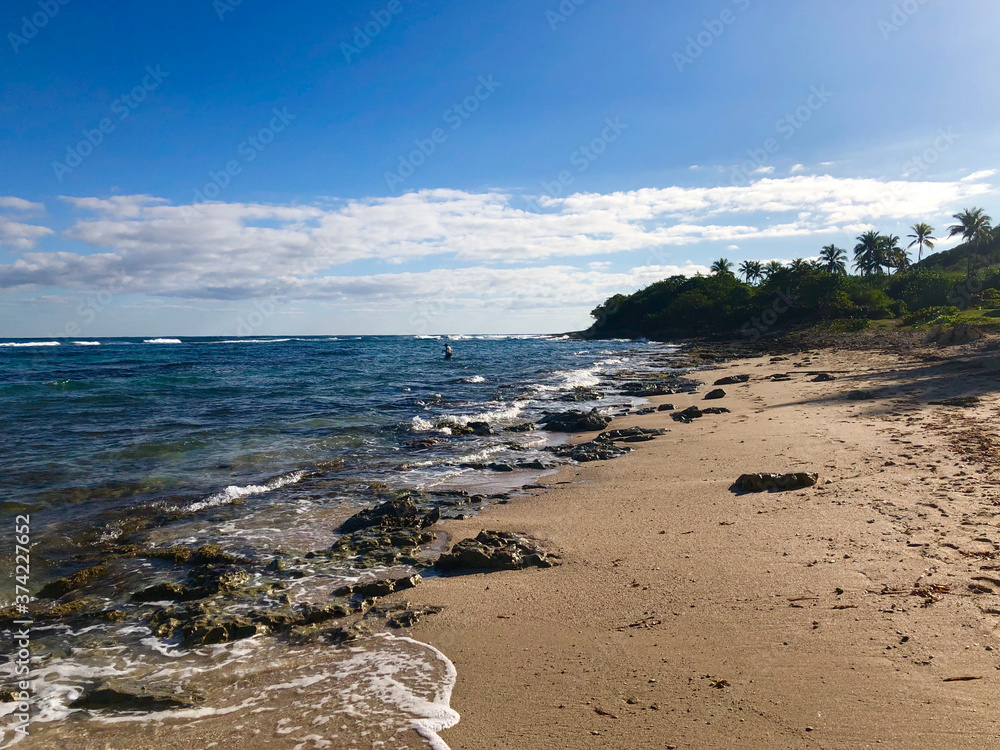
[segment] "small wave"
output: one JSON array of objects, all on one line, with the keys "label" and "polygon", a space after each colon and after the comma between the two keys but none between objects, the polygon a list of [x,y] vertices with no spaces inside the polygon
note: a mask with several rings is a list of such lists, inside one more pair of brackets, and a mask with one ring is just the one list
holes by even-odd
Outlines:
[{"label": "small wave", "polygon": [[461,379],[463,383],[467,383],[472,384],[477,383],[481,383],[485,382],[486,378],[480,375],[477,375]]},{"label": "small wave", "polygon": [[208,508],[228,504],[245,497],[267,493],[285,486],[299,482],[307,473],[303,471],[297,471],[270,480],[261,485],[252,485],[240,486],[232,485],[217,493],[203,500],[191,504],[186,510],[190,512],[196,512]]},{"label": "small wave", "polygon": [[291,341],[293,339],[287,338],[280,338],[276,339],[244,339],[226,340],[215,343],[224,344],[255,343],[278,343]]},{"label": "small wave", "polygon": [[100,345],[100,342],[96,341],[73,341],[73,345],[86,346],[96,346]]},{"label": "small wave", "polygon": [[413,339],[420,340],[440,340],[442,336],[432,335],[415,335]]},{"label": "small wave", "polygon": [[47,342],[14,342],[0,343],[0,347],[32,347],[55,346],[59,346],[61,342],[53,341]]},{"label": "small wave", "polygon": [[182,343],[180,339],[166,338],[157,338],[153,339],[144,340],[143,343],[150,344],[180,344]]}]

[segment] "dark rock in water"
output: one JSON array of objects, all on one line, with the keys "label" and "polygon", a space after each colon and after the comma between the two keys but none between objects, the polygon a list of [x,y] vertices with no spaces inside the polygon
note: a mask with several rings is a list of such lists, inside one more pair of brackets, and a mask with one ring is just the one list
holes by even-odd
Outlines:
[{"label": "dark rock in water", "polygon": [[718,380],[713,384],[716,386],[733,385],[750,382],[750,375],[746,374],[742,374],[723,378]]},{"label": "dark rock in water", "polygon": [[954,397],[928,402],[931,405],[936,405],[962,407],[968,408],[973,407],[981,403],[981,398],[974,396],[962,396],[960,397]]},{"label": "dark rock in water", "polygon": [[672,404],[666,403],[658,406],[657,409],[658,412],[667,411],[673,411],[676,407]]},{"label": "dark rock in water", "polygon": [[560,401],[574,402],[587,401],[600,401],[604,396],[603,392],[597,389],[582,387],[576,387],[571,391],[559,397]]},{"label": "dark rock in water", "polygon": [[727,395],[725,389],[718,388],[707,393],[704,398],[706,400],[716,400],[724,398]]},{"label": "dark rock in water", "polygon": [[170,601],[182,600],[187,592],[186,587],[180,584],[174,583],[161,583],[144,589],[132,595],[132,600],[137,602]]},{"label": "dark rock in water", "polygon": [[308,625],[321,623],[334,619],[338,619],[350,616],[354,611],[349,602],[344,600],[336,603],[320,604],[309,604],[304,607],[302,615],[303,623]]},{"label": "dark rock in water", "polygon": [[672,413],[671,416],[674,421],[685,423],[689,423],[694,419],[701,418],[703,415],[703,411],[696,406],[692,406],[682,411]]},{"label": "dark rock in water", "polygon": [[428,605],[410,609],[388,618],[386,625],[392,628],[409,628],[416,624],[425,616],[440,613],[444,608],[437,606]]},{"label": "dark rock in water", "polygon": [[248,564],[250,561],[243,557],[231,554],[226,552],[218,545],[205,545],[195,550],[189,561],[191,564]]},{"label": "dark rock in water", "polygon": [[108,567],[102,564],[98,564],[78,571],[72,574],[48,583],[36,594],[37,598],[57,599],[70,592],[81,588],[104,576],[108,573]]},{"label": "dark rock in water", "polygon": [[436,536],[432,533],[417,529],[382,529],[378,527],[372,527],[347,534],[340,539],[326,552],[317,553],[333,559],[350,560],[353,567],[363,568],[404,564],[416,564],[420,562],[413,556],[419,547],[433,542]]},{"label": "dark rock in water", "polygon": [[829,373],[819,373],[813,378],[812,378],[811,382],[831,382],[837,379]]},{"label": "dark rock in water", "polygon": [[387,528],[424,528],[431,525],[439,520],[439,511],[435,509],[426,514],[422,514],[411,496],[403,496],[385,502],[373,508],[364,510],[345,520],[338,528],[339,533],[348,533],[362,529],[374,527]]},{"label": "dark rock in water", "polygon": [[492,463],[487,466],[489,470],[497,472],[510,472],[514,471],[514,467],[510,464],[502,463]]},{"label": "dark rock in water", "polygon": [[538,470],[547,470],[557,468],[557,465],[553,463],[545,462],[538,460],[534,460],[532,461],[519,463],[517,468],[521,469]]},{"label": "dark rock in water", "polygon": [[756,473],[741,475],[731,488],[738,492],[751,492],[782,491],[800,489],[815,486],[818,481],[818,475],[814,473],[791,473],[785,474]]},{"label": "dark rock in water", "polygon": [[436,567],[440,570],[450,572],[478,570],[515,570],[530,567],[552,567],[555,563],[550,554],[541,548],[537,542],[529,537],[509,532],[497,532],[484,530],[474,539],[465,539],[454,545],[449,553],[443,555],[436,561]]},{"label": "dark rock in water", "polygon": [[469,422],[466,426],[471,430],[471,434],[479,436],[490,436],[494,434],[494,432],[488,422],[476,421],[478,422]]},{"label": "dark rock in water", "polygon": [[251,580],[250,572],[244,568],[235,566],[199,566],[189,571],[188,578],[190,584],[185,595],[189,598],[202,598],[219,593],[231,593],[247,585]]},{"label": "dark rock in water", "polygon": [[352,642],[365,637],[371,636],[373,632],[371,625],[363,620],[360,620],[347,626],[338,627],[328,632],[328,637],[335,643],[339,643]]},{"label": "dark rock in water", "polygon": [[165,686],[157,686],[120,679],[105,679],[94,688],[86,692],[80,697],[70,704],[71,708],[96,710],[107,709],[122,711],[150,711],[192,707],[201,699],[198,695]]},{"label": "dark rock in water", "polygon": [[515,432],[519,433],[528,432],[534,431],[536,428],[536,424],[529,422],[519,424],[506,427],[506,432]]},{"label": "dark rock in water", "polygon": [[849,392],[846,396],[847,399],[856,401],[863,400],[872,400],[878,397],[876,393],[872,391],[860,390],[856,390]]},{"label": "dark rock in water", "polygon": [[412,588],[419,584],[422,580],[420,575],[415,574],[406,578],[392,579],[385,579],[353,584],[339,588],[333,592],[333,596],[340,597],[360,597],[365,598],[386,596],[392,593]]},{"label": "dark rock in water", "polygon": [[598,431],[603,429],[611,422],[611,418],[600,413],[596,408],[588,412],[573,411],[545,416],[539,423],[548,431],[576,433],[574,432],[583,432]]}]

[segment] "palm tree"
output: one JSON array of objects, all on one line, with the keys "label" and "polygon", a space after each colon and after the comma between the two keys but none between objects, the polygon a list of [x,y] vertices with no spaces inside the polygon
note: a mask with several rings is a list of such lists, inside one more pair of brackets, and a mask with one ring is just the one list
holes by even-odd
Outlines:
[{"label": "palm tree", "polygon": [[763,274],[763,265],[758,261],[743,261],[739,268],[739,272],[743,275],[747,283],[752,283],[762,278]]},{"label": "palm tree", "polygon": [[789,265],[789,269],[795,273],[800,274],[810,270],[810,266],[809,262],[802,258],[795,258]]},{"label": "palm tree", "polygon": [[732,268],[733,264],[726,258],[720,258],[711,265],[710,270],[713,275],[732,275]]},{"label": "palm tree", "polygon": [[847,252],[832,244],[821,249],[820,258],[821,267],[830,273],[836,275],[846,274],[846,270]]},{"label": "palm tree", "polygon": [[764,265],[763,272],[765,277],[770,278],[779,273],[786,270],[784,265],[778,261],[773,260]]},{"label": "palm tree", "polygon": [[855,269],[865,276],[869,276],[882,273],[883,257],[883,238],[879,232],[871,230],[857,237],[858,244],[854,247]]},{"label": "palm tree", "polygon": [[888,269],[895,269],[898,271],[903,270],[910,265],[907,251],[899,246],[900,238],[895,235],[886,235],[881,237],[881,242],[880,263]]},{"label": "palm tree", "polygon": [[934,249],[934,243],[937,238],[933,237],[934,228],[926,223],[921,222],[916,224],[912,227],[913,234],[907,235],[914,240],[907,246],[911,249],[914,245],[918,245],[918,264],[921,262],[923,249],[926,247],[932,250]]},{"label": "palm tree", "polygon": [[972,243],[976,244],[991,239],[992,235],[991,217],[981,208],[964,209],[961,213],[952,216],[960,223],[949,227],[949,237],[961,235],[966,243]]}]

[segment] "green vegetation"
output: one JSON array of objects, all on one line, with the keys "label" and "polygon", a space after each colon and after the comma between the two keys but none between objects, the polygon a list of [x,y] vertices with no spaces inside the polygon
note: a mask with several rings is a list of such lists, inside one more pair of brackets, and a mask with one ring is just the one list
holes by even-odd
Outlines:
[{"label": "green vegetation", "polygon": [[[904,249],[898,236],[869,231],[859,236],[853,252],[853,275],[848,272],[848,252],[831,244],[820,249],[817,260],[796,259],[789,264],[748,260],[740,263],[736,274],[731,260],[722,257],[712,264],[710,275],[669,277],[630,295],[617,294],[591,312],[596,322],[585,334],[591,337],[642,337],[664,339],[719,334],[758,338],[773,330],[824,323],[837,333],[863,330],[872,326],[872,321],[910,326],[940,325],[963,322],[1000,327],[1000,231],[995,232],[983,208],[971,208],[957,214],[948,236],[961,236],[965,243],[954,249],[923,258],[924,249],[934,249],[934,228],[922,222],[913,226],[909,245]],[[918,248],[918,263],[911,263],[910,249]]]}]

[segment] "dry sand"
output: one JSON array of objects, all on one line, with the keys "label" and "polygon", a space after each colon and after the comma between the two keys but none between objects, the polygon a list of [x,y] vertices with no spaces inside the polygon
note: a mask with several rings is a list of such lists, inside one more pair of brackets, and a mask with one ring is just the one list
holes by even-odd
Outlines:
[{"label": "dry sand", "polygon": [[[445,611],[420,623],[411,634],[441,649],[457,665],[458,679],[452,702],[462,721],[442,735],[454,750],[482,748],[985,748],[1000,747],[1000,718],[996,706],[1000,655],[1000,483],[997,470],[998,354],[982,348],[904,354],[823,351],[771,363],[767,358],[739,362],[702,374],[707,383],[738,372],[753,376],[747,385],[726,386],[727,398],[710,403],[733,412],[678,424],[665,413],[619,419],[611,427],[665,427],[671,431],[618,460],[571,467],[546,480],[552,489],[517,499],[470,520],[447,525],[456,540],[485,528],[526,532],[559,548],[564,564],[555,568],[430,580],[405,596],[413,602],[445,605]],[[737,495],[729,487],[741,473],[818,471],[820,484],[801,491]],[[930,406],[928,400],[969,393],[984,397],[974,408]],[[681,407],[705,404],[700,395],[659,398]],[[876,391],[875,400],[849,401],[844,395],[855,388]],[[811,370],[833,373],[834,382],[811,382]],[[762,379],[783,371],[793,375],[788,383]]]}]

